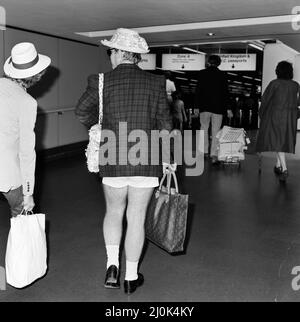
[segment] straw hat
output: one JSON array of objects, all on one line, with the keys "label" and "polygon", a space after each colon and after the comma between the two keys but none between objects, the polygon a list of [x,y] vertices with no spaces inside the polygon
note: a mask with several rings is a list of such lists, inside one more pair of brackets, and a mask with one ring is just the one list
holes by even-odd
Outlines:
[{"label": "straw hat", "polygon": [[31,77],[39,73],[49,66],[51,62],[50,58],[44,55],[38,54],[35,47],[32,43],[26,42],[22,42],[24,43],[19,43],[14,46],[11,51],[11,55],[6,61],[4,65],[4,71],[7,76],[18,79],[22,79],[26,78]]},{"label": "straw hat", "polygon": [[135,31],[130,29],[120,28],[118,28],[110,40],[101,40],[102,44],[111,48],[119,49],[125,51],[136,53],[140,53],[140,54],[149,52],[148,46],[146,40],[142,37]]}]

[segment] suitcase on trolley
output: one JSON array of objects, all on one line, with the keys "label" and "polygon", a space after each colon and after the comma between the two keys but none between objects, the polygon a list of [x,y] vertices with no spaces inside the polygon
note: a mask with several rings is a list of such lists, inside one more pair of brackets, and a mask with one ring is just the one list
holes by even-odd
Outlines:
[{"label": "suitcase on trolley", "polygon": [[217,134],[218,145],[217,149],[218,153],[218,161],[219,161],[225,164],[238,164],[245,159],[245,151],[247,148],[247,144],[251,142],[246,136],[246,131],[242,128],[235,128],[227,126],[224,126]]}]

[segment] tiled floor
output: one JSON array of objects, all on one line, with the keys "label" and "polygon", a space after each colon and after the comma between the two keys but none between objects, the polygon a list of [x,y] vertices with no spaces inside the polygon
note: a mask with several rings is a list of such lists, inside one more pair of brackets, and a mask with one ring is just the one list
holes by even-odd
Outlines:
[{"label": "tiled floor", "polygon": [[[300,301],[300,292],[292,289],[292,281],[296,276],[292,274],[292,269],[300,264],[300,165],[297,155],[289,159],[290,176],[286,184],[280,184],[273,172],[274,159],[270,153],[263,157],[262,174],[258,175],[257,155],[247,154],[246,159],[242,164],[240,169],[225,167],[212,167],[206,160],[204,173],[198,177],[181,177],[181,190],[189,194],[190,202],[188,240],[186,252],[173,257],[152,244],[147,244],[140,270],[145,275],[145,284],[128,298],[122,290],[108,290],[103,288],[103,282],[106,262],[102,232],[102,223],[105,207],[101,185],[97,177],[86,172],[85,160],[81,157],[49,162],[38,171],[37,179],[39,183],[37,187],[39,210],[47,214],[49,255],[49,270],[45,277],[26,289],[18,290],[8,286],[6,291],[0,291],[0,301],[100,301],[104,302],[157,301],[178,301],[182,302],[215,301]],[[4,265],[5,246],[9,225],[6,202],[0,201],[0,265]],[[124,253],[122,263],[122,280],[124,277]],[[293,285],[300,285],[295,279]]]}]

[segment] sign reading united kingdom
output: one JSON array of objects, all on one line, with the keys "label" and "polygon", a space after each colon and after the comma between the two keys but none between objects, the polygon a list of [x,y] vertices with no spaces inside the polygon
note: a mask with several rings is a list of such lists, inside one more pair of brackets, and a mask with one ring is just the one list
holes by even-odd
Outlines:
[{"label": "sign reading united kingdom", "polygon": [[229,71],[252,71],[256,70],[256,54],[218,54],[222,60],[222,62],[220,66],[219,67],[220,70]]},{"label": "sign reading united kingdom", "polygon": [[162,69],[167,70],[185,70],[189,71],[194,70],[200,70],[205,68],[205,55],[201,54],[163,54],[162,57]]},{"label": "sign reading united kingdom", "polygon": [[141,69],[146,70],[155,70],[156,68],[156,54],[141,54],[141,61],[138,65]]}]

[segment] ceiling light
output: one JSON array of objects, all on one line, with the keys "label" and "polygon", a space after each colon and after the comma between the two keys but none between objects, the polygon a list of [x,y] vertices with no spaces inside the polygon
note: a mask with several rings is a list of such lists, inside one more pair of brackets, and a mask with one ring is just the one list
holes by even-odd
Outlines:
[{"label": "ceiling light", "polygon": [[185,74],[185,72],[175,70],[171,70],[171,72],[183,74]]},{"label": "ceiling light", "polygon": [[181,49],[185,49],[185,50],[197,53],[205,55],[206,53],[199,51],[188,47],[184,47]]},{"label": "ceiling light", "polygon": [[214,34],[216,33],[209,32],[211,33],[207,33],[207,36],[211,37],[216,35]]},{"label": "ceiling light", "polygon": [[244,78],[253,80],[252,79],[254,78],[247,76],[242,76]]},{"label": "ceiling light", "polygon": [[[235,27],[264,25],[275,24],[290,23],[295,20],[295,15],[279,15],[275,16],[270,16],[250,18],[245,18],[222,20],[201,22],[180,24],[166,25],[161,25],[145,27],[137,28],[131,28],[141,34],[155,33],[168,32],[172,31],[174,32],[179,31],[192,30],[209,29],[229,27]],[[94,31],[86,32],[75,32],[75,33],[83,36],[92,37],[104,37],[111,36],[115,33],[115,29],[111,30]]]},{"label": "ceiling light", "polygon": [[177,79],[182,80],[189,80],[186,78],[178,77],[174,77]]},{"label": "ceiling light", "polygon": [[[196,41],[198,42],[189,42],[182,44],[178,45],[181,46],[192,46],[205,45],[220,44],[224,44],[247,43],[255,41],[257,41],[258,40],[249,39],[237,40],[233,40],[223,41],[225,40],[220,41],[216,41],[213,39],[209,39],[209,41],[207,40],[202,42]],[[156,44],[152,44],[148,47],[153,48],[158,48],[170,46],[173,46],[173,43],[170,43],[166,42],[164,43]],[[260,41],[262,40],[266,42],[266,41],[270,41],[270,38],[263,38],[265,39],[260,39]],[[260,45],[259,42],[258,45]]]},{"label": "ceiling light", "polygon": [[250,46],[261,51],[262,51],[265,49],[255,44],[249,43],[249,47]]}]

